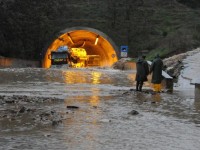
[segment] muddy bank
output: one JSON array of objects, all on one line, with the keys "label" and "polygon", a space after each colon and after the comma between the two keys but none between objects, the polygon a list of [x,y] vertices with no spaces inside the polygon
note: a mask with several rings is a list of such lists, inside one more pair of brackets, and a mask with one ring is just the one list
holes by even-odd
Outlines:
[{"label": "muddy bank", "polygon": [[197,49],[190,51],[189,51],[185,53],[178,54],[168,58],[163,59],[164,64],[166,68],[165,69],[166,72],[173,77],[176,78],[180,75],[180,71],[184,68],[183,60],[188,56],[190,56],[200,52],[200,48],[197,48]]},{"label": "muddy bank", "polygon": [[[163,59],[164,66],[164,70],[171,76],[175,78],[178,78],[179,74],[180,76],[180,72],[184,67],[183,60],[188,56],[190,56],[200,52],[200,48],[197,48],[197,49],[183,53],[175,55],[174,56]],[[135,63],[130,61],[130,58],[123,58],[121,59],[112,66],[114,69],[127,70],[135,69]]]},{"label": "muddy bank", "polygon": [[136,66],[135,62],[133,62],[132,63],[131,58],[121,58],[121,59],[117,61],[117,62],[113,64],[112,68],[114,69],[125,70],[131,70],[136,68]]}]

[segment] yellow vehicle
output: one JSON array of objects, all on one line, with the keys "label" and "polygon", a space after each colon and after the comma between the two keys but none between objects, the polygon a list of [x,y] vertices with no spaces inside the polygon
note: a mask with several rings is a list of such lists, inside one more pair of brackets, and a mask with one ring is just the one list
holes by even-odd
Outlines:
[{"label": "yellow vehicle", "polygon": [[48,56],[51,61],[51,65],[56,66],[60,66],[68,63],[69,67],[76,68],[83,68],[89,66],[87,67],[96,66],[100,66],[100,56],[98,55],[87,55],[87,53],[85,49],[83,48],[65,48],[64,46],[60,46],[57,51],[52,51],[50,55]]},{"label": "yellow vehicle", "polygon": [[83,48],[70,48],[69,51],[71,59],[71,67],[79,68],[83,67],[87,67],[86,66],[88,59],[87,53],[85,49]]}]

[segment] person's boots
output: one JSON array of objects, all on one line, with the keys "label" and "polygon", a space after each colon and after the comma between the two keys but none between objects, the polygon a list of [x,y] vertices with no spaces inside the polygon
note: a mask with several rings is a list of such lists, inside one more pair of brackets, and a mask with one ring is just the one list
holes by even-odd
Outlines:
[{"label": "person's boots", "polygon": [[139,85],[139,82],[137,80],[136,85],[136,91],[139,91],[139,87],[138,89]]},{"label": "person's boots", "polygon": [[142,91],[142,88],[143,84],[141,83],[140,82],[139,89],[137,90]]}]

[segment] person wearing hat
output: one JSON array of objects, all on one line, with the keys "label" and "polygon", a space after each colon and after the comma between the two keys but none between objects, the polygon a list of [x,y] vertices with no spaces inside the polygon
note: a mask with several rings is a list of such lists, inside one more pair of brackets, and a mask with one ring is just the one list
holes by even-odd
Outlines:
[{"label": "person wearing hat", "polygon": [[136,76],[136,80],[135,78],[136,82],[136,91],[142,91],[143,83],[148,80],[147,77],[149,73],[149,69],[147,61],[145,60],[146,56],[143,55],[142,57],[139,57],[136,63],[136,71],[137,69]]},{"label": "person wearing hat", "polygon": [[162,76],[163,62],[158,53],[155,57],[155,58],[152,63],[150,67],[150,73],[152,73],[152,78],[151,83],[153,83],[153,87],[155,92],[161,92],[161,82],[163,78]]}]

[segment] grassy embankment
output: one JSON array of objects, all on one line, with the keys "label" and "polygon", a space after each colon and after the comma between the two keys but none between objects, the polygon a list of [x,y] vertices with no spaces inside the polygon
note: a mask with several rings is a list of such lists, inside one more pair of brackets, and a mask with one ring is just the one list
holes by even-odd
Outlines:
[{"label": "grassy embankment", "polygon": [[158,54],[163,58],[179,53],[180,53],[191,50],[199,46],[200,44],[200,11],[196,10],[187,9],[187,10],[174,8],[170,11],[165,9],[160,10],[156,10],[160,13],[154,13],[154,14],[151,19],[154,24],[154,32],[155,33],[151,34],[150,42],[156,45],[147,55],[147,60],[151,60],[156,56],[154,55]]}]

